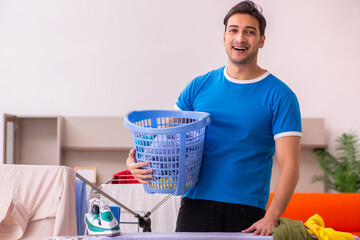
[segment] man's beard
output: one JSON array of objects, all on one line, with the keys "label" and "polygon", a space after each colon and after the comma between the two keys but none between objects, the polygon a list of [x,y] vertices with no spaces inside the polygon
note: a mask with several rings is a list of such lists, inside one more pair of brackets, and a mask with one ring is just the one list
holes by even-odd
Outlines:
[{"label": "man's beard", "polygon": [[[237,60],[233,58],[232,57],[228,50],[226,51],[229,59],[233,64],[238,65],[246,65],[253,61],[256,57],[257,57],[259,48],[257,48],[256,51],[255,51],[249,55],[247,57],[240,60]],[[231,48],[230,52],[232,50]]]}]

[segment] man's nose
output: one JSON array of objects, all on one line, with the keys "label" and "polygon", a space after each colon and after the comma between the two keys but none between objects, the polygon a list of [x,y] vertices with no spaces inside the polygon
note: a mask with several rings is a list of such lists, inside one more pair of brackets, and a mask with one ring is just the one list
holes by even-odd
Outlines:
[{"label": "man's nose", "polygon": [[245,39],[245,35],[241,32],[240,32],[236,35],[235,39],[240,42],[244,40]]}]

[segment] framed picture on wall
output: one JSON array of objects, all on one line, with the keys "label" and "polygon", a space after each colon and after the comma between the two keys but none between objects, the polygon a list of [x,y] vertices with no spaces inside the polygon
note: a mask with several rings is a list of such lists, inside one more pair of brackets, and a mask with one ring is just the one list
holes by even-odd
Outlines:
[{"label": "framed picture on wall", "polygon": [[78,166],[73,169],[79,174],[89,181],[94,184],[96,184],[96,167],[86,167]]}]

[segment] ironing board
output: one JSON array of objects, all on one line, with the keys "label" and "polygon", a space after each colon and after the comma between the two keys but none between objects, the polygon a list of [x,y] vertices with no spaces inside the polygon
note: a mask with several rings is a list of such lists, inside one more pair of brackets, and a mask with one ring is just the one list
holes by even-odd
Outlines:
[{"label": "ironing board", "polygon": [[164,233],[139,232],[141,233],[124,233],[119,236],[115,237],[102,237],[88,238],[94,240],[154,240],[152,239],[161,240],[273,240],[273,236],[255,236],[251,233],[230,233],[226,232],[226,233],[222,232],[202,233],[186,232]]},{"label": "ironing board", "polygon": [[[51,238],[51,240],[112,240],[273,240],[273,236],[255,236],[251,233],[242,233],[236,232],[232,233],[226,232],[210,232],[212,233],[202,232],[198,233],[192,232],[185,232],[165,233],[143,232],[138,232],[136,233],[121,233],[121,235],[113,237],[108,237],[82,236],[78,236],[58,238]],[[360,240],[356,235],[354,240]]]},{"label": "ironing board", "polygon": [[[234,232],[235,233],[224,232],[198,233],[190,232],[163,233],[141,232],[139,233],[123,233],[119,236],[113,237],[92,237],[87,239],[92,240],[160,240],[219,240],[273,240],[273,236],[258,236],[260,235],[255,236],[251,233],[244,233]],[[360,240],[357,236],[354,236],[355,240]],[[316,237],[313,238],[316,239]]]},{"label": "ironing board", "polygon": [[59,238],[53,238],[50,240],[112,240],[273,240],[273,236],[255,236],[251,233],[241,233],[235,232],[237,233],[221,232],[210,232],[212,233],[204,232],[180,232],[166,233],[144,232],[138,232],[134,233],[121,233],[121,235],[112,237],[98,236],[100,237],[90,236],[65,237]]}]

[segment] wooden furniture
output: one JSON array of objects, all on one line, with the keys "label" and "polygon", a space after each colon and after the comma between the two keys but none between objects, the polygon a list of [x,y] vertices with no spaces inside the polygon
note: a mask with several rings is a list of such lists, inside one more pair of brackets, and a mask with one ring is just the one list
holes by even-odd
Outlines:
[{"label": "wooden furniture", "polygon": [[[132,146],[130,132],[123,124],[123,117],[118,116],[100,117],[77,117],[12,115],[4,114],[4,163],[25,164],[54,165],[63,165],[71,167],[82,166],[89,166],[96,167],[98,171],[98,183],[104,182],[116,172],[125,169],[125,160],[129,151]],[[11,128],[12,132],[7,129],[9,121],[15,125]]]},{"label": "wooden furniture", "polygon": [[[126,169],[125,162],[129,151],[132,147],[130,131],[124,125],[124,121],[122,116],[98,116],[94,117],[70,116],[46,116],[16,115],[4,114],[4,163],[51,165],[63,165],[71,167],[91,166],[97,168],[98,175],[97,178],[99,183],[105,182],[116,172]],[[303,130],[302,147],[306,149],[311,149],[317,147],[326,147],[325,138],[324,119],[314,118],[303,118]]]},{"label": "wooden furniture", "polygon": [[324,119],[320,118],[303,118],[302,121],[302,127],[303,135],[301,141],[301,146],[304,148],[312,148],[310,149],[319,148],[326,148],[327,146],[325,138],[325,126]]}]

